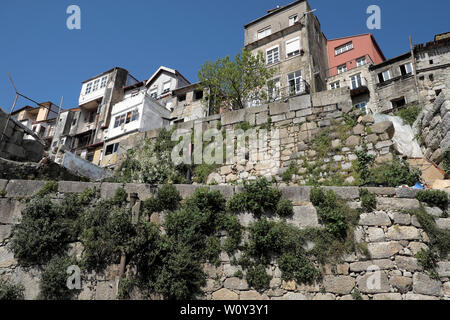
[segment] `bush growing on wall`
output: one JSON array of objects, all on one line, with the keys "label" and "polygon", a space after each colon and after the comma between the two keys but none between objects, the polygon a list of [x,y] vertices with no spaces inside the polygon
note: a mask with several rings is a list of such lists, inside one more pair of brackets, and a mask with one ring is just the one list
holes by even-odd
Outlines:
[{"label": "bush growing on wall", "polygon": [[448,205],[449,201],[449,197],[447,193],[445,191],[439,190],[422,190],[417,193],[417,199],[421,202],[427,203],[427,204],[431,206],[435,206],[440,208],[444,211],[447,210]]},{"label": "bush growing on wall", "polygon": [[11,283],[11,282],[0,279],[0,301],[24,300],[24,290],[25,290],[23,285]]}]

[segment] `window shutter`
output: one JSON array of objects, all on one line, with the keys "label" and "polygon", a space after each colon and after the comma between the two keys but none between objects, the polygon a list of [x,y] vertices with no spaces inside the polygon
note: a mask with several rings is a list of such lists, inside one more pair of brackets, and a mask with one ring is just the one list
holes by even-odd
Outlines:
[{"label": "window shutter", "polygon": [[286,51],[288,54],[293,52],[301,50],[300,49],[300,40],[293,40],[295,41],[287,42],[286,45]]}]

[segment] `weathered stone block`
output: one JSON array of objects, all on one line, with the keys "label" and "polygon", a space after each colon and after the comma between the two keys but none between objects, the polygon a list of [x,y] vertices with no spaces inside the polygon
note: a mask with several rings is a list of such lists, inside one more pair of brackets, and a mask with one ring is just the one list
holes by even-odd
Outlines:
[{"label": "weathered stone block", "polygon": [[15,198],[30,197],[36,194],[40,190],[43,188],[46,183],[45,181],[27,180],[10,180],[6,188],[7,194],[8,197]]},{"label": "weathered stone block", "polygon": [[332,190],[340,197],[345,200],[349,200],[358,199],[359,197],[359,188],[357,187],[330,187],[328,186],[323,188],[326,190]]},{"label": "weathered stone block", "polygon": [[[129,183],[124,185],[124,188],[127,193],[128,194],[133,193],[137,193],[140,200],[144,201],[153,196],[157,191],[157,189],[147,184],[135,184]],[[180,193],[182,192],[179,189]],[[178,190],[178,186],[176,186],[177,188]]]},{"label": "weathered stone block", "polygon": [[360,215],[359,225],[372,226],[389,226],[392,224],[390,219],[388,215],[386,213],[382,212],[372,212],[370,213],[364,213]]},{"label": "weathered stone block", "polygon": [[365,272],[369,270],[369,269],[373,270],[373,266],[377,266],[380,270],[385,270],[392,269],[394,266],[394,262],[388,259],[379,259],[381,260],[362,261],[354,262],[349,265],[350,272]]},{"label": "weathered stone block", "polygon": [[376,294],[373,296],[373,300],[402,300],[402,295],[399,293],[378,293],[380,294]]},{"label": "weathered stone block", "polygon": [[234,290],[248,290],[249,287],[246,280],[244,279],[240,279],[236,277],[230,277],[232,278],[227,278],[224,283],[224,288]]},{"label": "weathered stone block", "polygon": [[390,291],[389,281],[387,275],[384,271],[373,271],[369,272],[363,276],[358,277],[357,282],[360,292],[365,293],[385,293]]},{"label": "weathered stone block", "polygon": [[372,242],[382,242],[386,240],[386,237],[384,232],[382,228],[371,227],[368,229],[369,241]]},{"label": "weathered stone block", "polygon": [[294,206],[294,213],[292,217],[292,218],[287,219],[288,222],[300,228],[311,227],[318,227],[319,225],[317,213],[316,209],[312,206]]},{"label": "weathered stone block", "polygon": [[14,254],[11,250],[10,252],[6,247],[0,247],[0,268],[9,268],[17,264],[17,262],[15,258],[14,259]]},{"label": "weathered stone block", "polygon": [[69,181],[59,181],[58,186],[58,192],[63,193],[81,193],[86,189],[90,188],[91,189],[96,188],[100,188],[100,183],[81,182]]},{"label": "weathered stone block", "polygon": [[390,283],[393,287],[398,289],[400,293],[405,293],[411,290],[412,288],[412,282],[413,282],[412,278],[410,278],[402,276],[391,276],[389,280]]},{"label": "weathered stone block", "polygon": [[289,110],[294,111],[302,109],[309,108],[312,106],[311,101],[311,96],[309,95],[301,95],[303,96],[298,96],[290,98],[289,101]]},{"label": "weathered stone block", "polygon": [[420,204],[418,200],[417,199],[413,199],[391,198],[383,198],[377,197],[377,210],[407,210],[418,209],[420,208]]},{"label": "weathered stone block", "polygon": [[234,292],[228,289],[224,288],[221,289],[213,293],[212,296],[214,300],[238,300],[238,295]]},{"label": "weathered stone block", "polygon": [[368,243],[368,249],[370,253],[372,258],[376,259],[389,258],[392,256],[396,254],[403,248],[401,244],[397,242],[394,241],[390,242]]},{"label": "weathered stone block", "polygon": [[437,220],[436,223],[437,228],[446,230],[450,230],[450,218],[441,218]]},{"label": "weathered stone block", "polygon": [[387,238],[393,240],[417,240],[421,239],[420,233],[418,229],[413,226],[393,226],[388,229],[387,234]]},{"label": "weathered stone block", "polygon": [[0,198],[0,223],[3,224],[17,224],[20,222],[21,216],[22,218],[21,212],[24,206],[24,204],[19,201],[7,198]]},{"label": "weathered stone block", "polygon": [[1,243],[5,240],[9,238],[11,234],[12,226],[10,225],[0,225],[0,243]]},{"label": "weathered stone block", "polygon": [[120,183],[102,183],[100,189],[100,195],[102,199],[108,199],[113,197],[117,189],[122,188],[123,188],[124,185]]},{"label": "weathered stone block", "polygon": [[395,258],[395,265],[396,263],[398,269],[405,271],[413,272],[422,270],[423,269],[418,263],[417,259],[412,257],[400,256],[398,254]]},{"label": "weathered stone block", "polygon": [[440,277],[450,277],[450,262],[448,261],[442,261],[437,263],[437,272]]},{"label": "weathered stone block", "polygon": [[395,212],[393,216],[393,219],[395,224],[404,225],[410,225],[411,223],[411,216],[408,214],[406,214]]},{"label": "weathered stone block", "polygon": [[245,113],[246,113],[245,109],[240,110],[232,111],[222,113],[221,118],[221,124],[224,125],[228,125],[237,123],[242,122],[245,120]]},{"label": "weathered stone block", "polygon": [[410,198],[415,199],[418,191],[419,191],[418,189],[408,188],[396,188],[396,196],[400,198]]},{"label": "weathered stone block", "polygon": [[323,283],[324,287],[327,292],[329,292],[342,295],[351,293],[355,285],[355,279],[349,276],[340,276],[326,275],[328,276],[324,276]]},{"label": "weathered stone block", "polygon": [[116,293],[115,286],[116,288],[115,281],[98,281],[97,284],[96,289],[95,300],[116,300]]},{"label": "weathered stone block", "polygon": [[223,195],[225,199],[229,199],[233,196],[234,192],[234,186],[224,185],[213,185],[209,187],[210,191],[220,191],[222,195]]},{"label": "weathered stone block", "polygon": [[310,193],[311,187],[293,186],[288,186],[286,187],[280,187],[280,189],[282,193],[283,198],[285,198],[295,203],[296,202],[309,202],[310,198]]},{"label": "weathered stone block", "polygon": [[249,290],[251,291],[244,291],[240,292],[240,296],[239,299],[242,300],[269,300],[268,296],[264,295],[261,294],[254,290]]},{"label": "weathered stone block", "polygon": [[414,293],[433,296],[440,296],[441,294],[442,289],[442,285],[440,281],[432,279],[427,275],[423,273],[418,272],[413,275],[413,285]]},{"label": "weathered stone block", "polygon": [[373,133],[379,134],[388,133],[389,135],[389,139],[393,139],[392,138],[395,132],[395,129],[393,123],[390,121],[382,121],[384,122],[380,122],[373,124],[370,128]]}]

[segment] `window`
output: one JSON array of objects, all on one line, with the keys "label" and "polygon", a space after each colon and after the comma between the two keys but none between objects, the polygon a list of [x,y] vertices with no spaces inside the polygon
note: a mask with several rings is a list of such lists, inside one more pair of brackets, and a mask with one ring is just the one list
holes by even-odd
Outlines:
[{"label": "window", "polygon": [[132,113],[132,117],[131,120],[132,122],[135,121],[139,120],[139,114],[138,110],[134,110]]},{"label": "window", "polygon": [[289,26],[291,26],[295,24],[295,23],[299,21],[298,19],[298,15],[296,14],[289,17]]},{"label": "window", "polygon": [[291,57],[299,54],[300,52],[300,42],[299,37],[297,37],[286,42],[286,53],[287,57]]},{"label": "window", "polygon": [[196,90],[194,93],[194,100],[199,100],[203,98],[203,91],[201,90]]},{"label": "window", "polygon": [[367,112],[367,108],[366,110],[367,103],[365,102],[361,102],[353,106],[355,107],[355,108],[363,110],[366,114]]},{"label": "window", "polygon": [[105,155],[110,155],[117,152],[119,147],[119,143],[113,143],[115,144],[111,144],[106,147]]},{"label": "window", "polygon": [[155,88],[150,91],[150,96],[155,99],[157,99],[157,88]]},{"label": "window", "polygon": [[362,83],[361,74],[357,74],[355,75],[350,77],[351,83],[351,89],[355,89],[361,87],[362,85]]},{"label": "window", "polygon": [[301,70],[300,70],[293,73],[288,74],[288,82],[289,86],[290,94],[296,94],[300,93],[304,91],[304,86],[303,84]]},{"label": "window", "polygon": [[170,81],[167,82],[163,84],[162,94],[168,93],[170,91],[170,87],[171,83]]},{"label": "window", "polygon": [[100,79],[98,79],[93,82],[92,92],[94,92],[98,90],[99,89]]},{"label": "window", "polygon": [[352,41],[341,46],[335,48],[335,55],[338,55],[348,51],[352,49],[353,49],[353,45]]},{"label": "window", "polygon": [[52,145],[53,148],[57,146],[58,142],[59,141],[54,141]]},{"label": "window", "polygon": [[267,64],[269,65],[275,63],[279,61],[279,50],[278,46],[270,49],[269,49],[266,51],[267,55]]},{"label": "window", "polygon": [[75,116],[72,122],[72,126],[76,125],[77,121],[77,117]]},{"label": "window", "polygon": [[125,123],[126,117],[126,115],[124,114],[120,116],[119,125],[120,126]]},{"label": "window", "polygon": [[258,40],[270,35],[271,33],[271,27],[269,27],[271,26],[267,27],[258,31],[257,34],[257,40]]},{"label": "window", "polygon": [[340,81],[337,81],[332,83],[331,82],[330,87],[331,89],[335,89],[340,88]]},{"label": "window", "polygon": [[404,97],[401,97],[397,99],[391,100],[392,108],[397,109],[395,108],[399,108],[406,105],[406,102]]},{"label": "window", "polygon": [[347,67],[346,64],[344,64],[337,67],[338,74],[339,74],[343,73],[347,71]]},{"label": "window", "polygon": [[366,57],[362,57],[356,60],[357,66],[358,67],[368,64],[367,63]]},{"label": "window", "polygon": [[88,94],[92,92],[92,85],[93,83],[91,82],[87,84],[86,87],[85,94]]},{"label": "window", "polygon": [[101,81],[100,88],[102,88],[106,87],[108,78],[108,76],[105,76],[101,78]]},{"label": "window", "polygon": [[401,75],[403,76],[407,75],[412,74],[413,70],[412,69],[412,64],[410,63],[405,64],[400,66]]},{"label": "window", "polygon": [[115,127],[116,129],[119,125],[120,120],[120,116],[119,116],[115,117],[114,129]]},{"label": "window", "polygon": [[132,112],[128,112],[126,115],[126,121],[125,123],[127,124],[131,122],[132,114]]},{"label": "window", "polygon": [[86,159],[87,161],[92,162],[94,157],[94,153],[89,153],[88,155],[87,153]]},{"label": "window", "polygon": [[182,102],[186,100],[186,94],[185,94],[178,96],[178,102]]},{"label": "window", "polygon": [[277,100],[281,98],[281,90],[280,78],[276,78],[268,82],[267,87],[268,85],[268,99],[271,100]]},{"label": "window", "polygon": [[391,79],[390,71],[388,70],[387,70],[383,72],[378,74],[379,82],[382,83]]},{"label": "window", "polygon": [[91,123],[95,121],[96,111],[93,111],[89,113],[88,118],[88,123]]},{"label": "window", "polygon": [[139,95],[140,92],[138,88],[137,90],[135,90],[131,93],[131,97],[135,97]]}]

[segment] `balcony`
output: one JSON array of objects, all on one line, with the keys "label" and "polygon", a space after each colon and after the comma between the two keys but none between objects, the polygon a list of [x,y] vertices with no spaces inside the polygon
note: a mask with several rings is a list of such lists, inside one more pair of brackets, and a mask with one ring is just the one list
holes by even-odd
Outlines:
[{"label": "balcony", "polygon": [[368,83],[366,78],[364,77],[358,77],[360,78],[350,79],[349,87],[350,85],[350,94],[352,97],[357,96],[361,94],[364,94],[369,92]]},{"label": "balcony", "polygon": [[275,88],[272,90],[272,94],[268,93],[268,102],[271,102],[297,96],[308,94],[310,93],[310,86],[306,81],[302,80],[298,81],[297,81],[295,85],[291,85],[286,87]]}]

